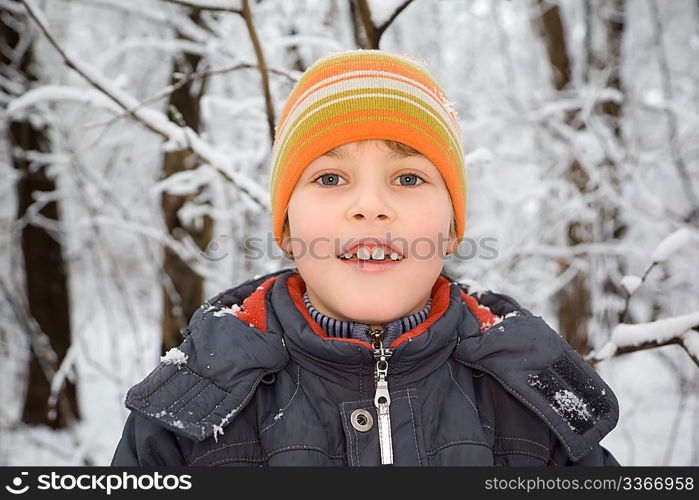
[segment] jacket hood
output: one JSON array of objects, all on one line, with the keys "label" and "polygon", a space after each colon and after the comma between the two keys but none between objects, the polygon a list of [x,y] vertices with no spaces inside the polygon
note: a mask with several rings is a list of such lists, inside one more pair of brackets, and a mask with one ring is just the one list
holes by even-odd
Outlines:
[{"label": "jacket hood", "polygon": [[[159,366],[141,382],[130,389],[125,400],[127,407],[179,434],[198,441],[217,436],[250,401],[260,380],[267,374],[282,370],[292,357],[310,371],[342,384],[357,384],[360,394],[374,385],[370,367],[373,360],[370,344],[352,339],[327,338],[320,327],[311,320],[301,298],[305,286],[296,269],[285,269],[247,281],[212,298],[197,310],[183,334],[187,336],[180,346],[163,357]],[[469,287],[441,275],[432,290],[433,306],[427,320],[394,341],[391,365],[396,389],[424,377],[450,357],[467,366],[491,374],[511,394],[542,419],[562,442],[573,460],[581,457],[615,426],[618,419],[618,404],[612,391],[588,364],[553,330],[507,295],[488,292],[469,293]],[[357,377],[357,366],[367,369]]]},{"label": "jacket hood", "polygon": [[267,276],[247,281],[239,286],[221,293],[205,303],[194,313],[188,327],[181,332],[186,337],[178,348],[174,348],[161,358],[161,363],[141,382],[128,391],[125,403],[129,409],[157,422],[175,432],[198,441],[221,432],[248,403],[261,379],[268,374],[281,370],[288,363],[288,355],[281,336],[267,333],[235,315],[246,297],[251,297],[256,290],[265,291],[260,286],[271,278]]}]

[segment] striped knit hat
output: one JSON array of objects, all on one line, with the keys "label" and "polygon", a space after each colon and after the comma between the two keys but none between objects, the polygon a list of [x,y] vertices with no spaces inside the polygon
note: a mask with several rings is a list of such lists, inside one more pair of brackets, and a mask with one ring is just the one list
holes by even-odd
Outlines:
[{"label": "striped knit hat", "polygon": [[288,97],[277,126],[273,149],[270,192],[274,236],[279,246],[290,197],[303,171],[312,161],[334,148],[350,142],[373,139],[398,141],[420,152],[438,168],[449,191],[455,215],[457,239],[464,237],[467,191],[460,130],[455,112],[439,85],[432,78],[424,64],[406,55],[389,53],[378,50],[355,50],[328,54],[307,69]]}]

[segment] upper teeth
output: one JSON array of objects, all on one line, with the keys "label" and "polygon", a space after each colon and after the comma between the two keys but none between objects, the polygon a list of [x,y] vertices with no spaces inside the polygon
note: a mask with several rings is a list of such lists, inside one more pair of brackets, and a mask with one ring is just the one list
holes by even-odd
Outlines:
[{"label": "upper teeth", "polygon": [[[384,260],[386,256],[385,255],[384,248],[380,247],[376,247],[370,252],[368,248],[364,246],[359,246],[356,251],[356,257],[361,260]],[[392,252],[389,256],[391,260],[402,260],[402,256],[401,256],[396,252]],[[342,254],[341,258],[348,259],[352,258],[355,253],[349,251],[343,254]]]}]

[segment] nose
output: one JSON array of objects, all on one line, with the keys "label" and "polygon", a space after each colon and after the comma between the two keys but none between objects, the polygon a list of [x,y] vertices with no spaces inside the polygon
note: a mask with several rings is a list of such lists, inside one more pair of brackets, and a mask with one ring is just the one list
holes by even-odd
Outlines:
[{"label": "nose", "polygon": [[395,211],[385,193],[382,193],[380,188],[374,187],[366,187],[359,190],[358,196],[348,209],[348,218],[356,221],[360,221],[364,220],[368,222],[381,221],[387,221],[395,218]]}]

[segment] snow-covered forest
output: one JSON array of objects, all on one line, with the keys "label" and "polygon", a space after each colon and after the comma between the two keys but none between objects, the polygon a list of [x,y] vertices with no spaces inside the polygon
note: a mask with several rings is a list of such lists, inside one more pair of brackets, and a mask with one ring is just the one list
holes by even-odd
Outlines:
[{"label": "snow-covered forest", "polygon": [[453,102],[462,128],[469,182],[466,240],[444,266],[452,278],[511,295],[544,319],[589,360],[617,394],[621,410],[618,426],[602,442],[623,465],[699,465],[699,64],[699,2],[685,0],[0,0],[0,458],[0,465],[106,465],[110,461],[129,411],[122,405],[127,390],[152,370],[163,353],[180,342],[179,330],[204,300],[251,277],[292,266],[272,240],[268,193],[272,136],[283,101],[305,68],[331,50],[379,48],[423,59]]}]

